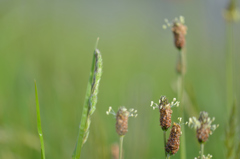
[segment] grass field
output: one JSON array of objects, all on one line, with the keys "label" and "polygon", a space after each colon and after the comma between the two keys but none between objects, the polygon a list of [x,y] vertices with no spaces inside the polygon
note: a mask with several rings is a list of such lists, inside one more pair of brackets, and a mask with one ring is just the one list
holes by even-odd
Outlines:
[{"label": "grass field", "polygon": [[[180,15],[184,15],[188,29],[186,37],[187,69],[185,80],[185,88],[188,93],[193,104],[186,107],[185,118],[195,115],[191,108],[200,111],[205,111],[216,118],[215,123],[220,125],[209,139],[205,146],[205,154],[211,153],[214,158],[221,159],[225,155],[224,138],[227,116],[225,56],[228,42],[227,33],[227,24],[222,15],[223,11],[227,4],[226,0],[201,1],[185,0],[168,0],[137,2],[98,1],[94,2],[66,1],[45,1],[37,2],[28,0],[22,1],[14,1],[2,0],[0,6],[0,159],[40,159],[40,143],[37,131],[37,124],[34,85],[34,78],[37,82],[46,155],[46,158],[59,159],[71,158],[77,138],[78,129],[92,60],[92,54],[97,36],[100,37],[98,47],[102,54],[103,62],[103,74],[100,84],[97,107],[92,119],[88,140],[82,149],[82,158],[91,159],[106,159],[111,158],[111,145],[118,142],[119,138],[115,130],[115,121],[113,117],[105,115],[110,105],[115,111],[121,106],[138,109],[138,117],[134,119],[129,119],[129,130],[124,140],[124,159],[151,159],[164,158],[164,153],[162,137],[163,133],[159,124],[159,112],[151,110],[150,105],[151,100],[157,101],[161,95],[166,95],[170,100],[178,95],[174,89],[177,76],[175,70],[178,52],[174,47],[171,29],[163,30],[164,18],[171,20]],[[239,60],[240,23],[232,24],[233,34],[232,40],[234,56],[234,88],[236,95],[239,109],[240,83]],[[200,146],[197,141],[195,131],[185,126],[187,158],[193,158],[199,155]],[[173,108],[173,121],[177,121],[179,108]],[[173,158],[178,159],[181,154],[177,153]]]}]

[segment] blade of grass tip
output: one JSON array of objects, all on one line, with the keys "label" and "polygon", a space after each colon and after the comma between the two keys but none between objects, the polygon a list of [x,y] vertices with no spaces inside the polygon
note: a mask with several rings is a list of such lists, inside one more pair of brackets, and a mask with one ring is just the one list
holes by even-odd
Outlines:
[{"label": "blade of grass tip", "polygon": [[45,152],[44,143],[42,130],[41,125],[41,121],[40,112],[39,103],[37,89],[36,81],[34,81],[35,85],[35,91],[36,105],[37,121],[37,125],[39,137],[40,138],[41,150],[41,159],[45,159]]},{"label": "blade of grass tip", "polygon": [[92,67],[90,73],[89,80],[87,85],[87,89],[84,103],[83,108],[82,115],[80,123],[77,141],[74,152],[73,151],[72,159],[79,159],[81,155],[81,150],[83,145],[86,141],[88,137],[90,124],[90,116],[92,115],[96,108],[97,98],[99,84],[102,72],[102,59],[100,51],[97,48],[99,38],[97,38],[97,43],[96,41],[95,49],[93,54]]}]

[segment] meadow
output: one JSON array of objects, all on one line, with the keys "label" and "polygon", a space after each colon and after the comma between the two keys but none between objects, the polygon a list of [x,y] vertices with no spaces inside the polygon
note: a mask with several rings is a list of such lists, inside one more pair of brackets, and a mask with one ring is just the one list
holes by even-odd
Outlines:
[{"label": "meadow", "polygon": [[[37,128],[37,121],[34,84],[34,78],[37,82],[43,134],[46,154],[46,158],[58,159],[71,158],[76,142],[89,75],[96,38],[100,38],[98,48],[101,52],[103,60],[103,72],[99,88],[98,100],[95,111],[91,118],[90,134],[82,149],[81,158],[92,159],[111,159],[111,145],[120,141],[115,129],[116,120],[111,116],[107,116],[106,112],[111,105],[115,111],[121,106],[137,109],[139,117],[129,119],[129,128],[124,140],[124,159],[151,159],[164,158],[163,133],[159,124],[159,112],[151,109],[150,102],[159,100],[160,96],[165,95],[171,100],[177,98],[176,83],[177,76],[175,68],[179,52],[174,46],[171,29],[163,29],[164,19],[172,20],[180,15],[184,16],[187,27],[186,44],[187,71],[185,77],[185,90],[188,95],[185,105],[185,120],[193,116],[198,117],[200,111],[207,111],[211,117],[215,117],[215,123],[220,125],[209,139],[205,145],[205,154],[211,154],[214,158],[221,159],[226,157],[227,150],[224,144],[226,127],[229,115],[227,105],[226,55],[230,44],[234,54],[233,61],[233,89],[236,93],[236,103],[239,110],[240,84],[239,60],[240,23],[228,23],[223,17],[223,13],[228,4],[228,0],[197,1],[189,0],[171,0],[128,2],[106,1],[32,1],[28,0],[20,1],[1,0],[0,5],[0,143],[0,159],[41,159],[40,144]],[[193,158],[199,155],[200,146],[196,138],[196,131],[185,125],[186,151],[187,158]],[[172,120],[177,121],[180,108],[173,108]],[[180,152],[170,158],[176,159],[180,158]],[[234,119],[239,122],[239,115]]]}]

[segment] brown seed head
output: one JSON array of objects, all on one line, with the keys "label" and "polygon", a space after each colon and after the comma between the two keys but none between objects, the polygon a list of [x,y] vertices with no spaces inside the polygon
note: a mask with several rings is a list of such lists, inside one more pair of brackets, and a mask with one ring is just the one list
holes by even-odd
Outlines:
[{"label": "brown seed head", "polygon": [[203,143],[207,141],[210,133],[211,132],[210,127],[207,127],[203,125],[201,125],[201,127],[197,129],[196,133],[197,131],[197,138],[199,143]]},{"label": "brown seed head", "polygon": [[174,123],[172,127],[168,141],[166,145],[165,150],[171,155],[176,154],[179,149],[180,144],[181,128],[179,124]]},{"label": "brown seed head", "polygon": [[125,107],[120,107],[116,115],[116,131],[120,137],[121,136],[122,136],[126,134],[128,130],[128,121],[129,113]]},{"label": "brown seed head", "polygon": [[199,142],[199,143],[203,143],[207,141],[209,137],[209,135],[211,135],[214,130],[215,132],[216,128],[220,125],[213,124],[211,123],[215,120],[214,116],[212,119],[209,117],[207,112],[202,111],[200,114],[199,119],[196,119],[196,117],[189,118],[189,120],[188,125],[196,129],[196,136]]},{"label": "brown seed head", "polygon": [[161,96],[159,104],[160,114],[160,125],[162,129],[163,130],[167,130],[171,125],[171,116],[172,112],[170,104],[165,96]]},{"label": "brown seed head", "polygon": [[183,24],[179,22],[174,22],[172,27],[172,31],[174,36],[174,39],[175,47],[179,49],[180,51],[185,45],[185,36],[187,32],[187,27]]},{"label": "brown seed head", "polygon": [[201,127],[196,130],[197,134],[197,138],[199,142],[199,143],[203,143],[207,141],[210,133],[211,133],[211,129],[210,131],[211,125],[209,123],[208,113],[204,111],[200,112],[200,114],[199,119],[198,119],[201,124]]}]

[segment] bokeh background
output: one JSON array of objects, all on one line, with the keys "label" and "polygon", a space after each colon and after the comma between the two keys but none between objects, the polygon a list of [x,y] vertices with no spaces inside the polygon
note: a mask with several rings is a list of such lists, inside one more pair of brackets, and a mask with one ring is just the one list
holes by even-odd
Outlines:
[{"label": "bokeh background", "polygon": [[[228,0],[197,1],[191,0],[158,0],[133,2],[125,1],[56,1],[52,0],[34,1],[18,1],[0,0],[0,159],[40,159],[40,142],[38,137],[34,88],[34,78],[37,82],[39,95],[43,132],[47,158],[71,158],[76,141],[91,63],[96,38],[100,37],[98,48],[102,52],[103,62],[103,72],[98,99],[97,108],[92,117],[89,139],[82,149],[82,158],[93,159],[111,158],[111,145],[118,142],[119,138],[115,130],[115,122],[114,117],[106,115],[106,111],[110,105],[116,111],[118,107],[123,105],[129,108],[134,108],[138,110],[138,117],[129,119],[129,130],[124,140],[124,155],[125,159],[132,158],[155,159],[164,157],[162,131],[159,125],[159,112],[150,108],[150,101],[157,101],[161,95],[166,95],[170,100],[178,95],[174,89],[177,76],[175,70],[178,52],[173,45],[173,37],[170,29],[161,29],[165,18],[171,20],[183,14],[188,28],[186,49],[187,57],[186,91],[190,95],[185,116],[190,117],[202,110],[208,111],[210,116],[214,116],[220,126],[209,139],[205,147],[205,154],[211,153],[214,158],[224,158],[225,153],[224,142],[224,131],[226,123],[226,88],[225,59],[227,39],[226,32],[226,22],[222,17],[223,10],[227,6]],[[233,25],[234,34],[235,70],[237,96],[240,96],[239,73],[240,64],[237,59],[239,59],[240,23]],[[195,131],[186,126],[187,158],[193,158],[199,155],[200,147],[195,136]],[[177,122],[178,108],[173,108],[173,120]],[[179,158],[179,153],[171,158]]]}]

